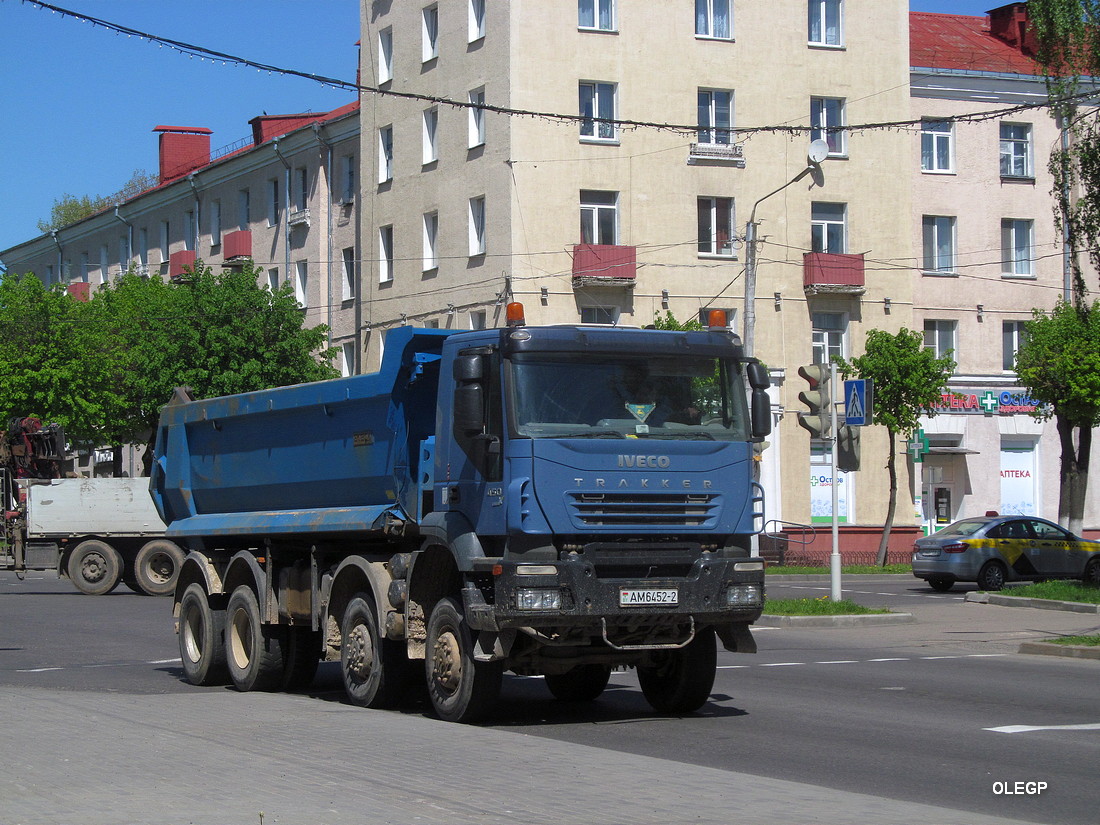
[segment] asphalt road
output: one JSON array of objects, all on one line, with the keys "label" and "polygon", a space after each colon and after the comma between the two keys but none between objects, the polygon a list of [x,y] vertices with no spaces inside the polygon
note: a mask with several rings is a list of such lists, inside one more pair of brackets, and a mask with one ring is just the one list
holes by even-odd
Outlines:
[{"label": "asphalt road", "polygon": [[[846,598],[913,611],[914,624],[870,628],[757,630],[758,655],[721,654],[713,697],[700,713],[682,718],[658,717],[643,700],[633,673],[617,673],[601,700],[581,707],[555,702],[539,679],[508,677],[494,722],[484,727],[446,725],[433,720],[423,704],[388,713],[344,706],[336,669],[326,664],[305,696],[240,695],[225,688],[196,689],[182,681],[168,600],[137,596],[121,589],[103,598],[79,595],[65,582],[42,578],[20,582],[4,572],[0,576],[0,704],[8,718],[0,745],[7,779],[0,778],[0,822],[251,822],[266,807],[271,822],[727,822],[1019,822],[1093,825],[1100,802],[1100,662],[1019,655],[1018,643],[1061,633],[1097,632],[1100,617],[964,603],[964,591],[940,594],[907,577],[854,577],[844,582]],[[458,802],[451,793],[431,794],[416,777],[427,772],[479,771],[488,776],[508,775],[510,766],[545,781],[479,785]],[[84,773],[97,758],[112,766],[105,788],[85,777],[76,796],[66,790],[65,770],[43,755],[71,745]],[[134,760],[138,771],[188,749],[210,754],[210,764],[171,759],[177,787],[127,781],[125,765]],[[772,596],[828,594],[829,578],[778,580],[768,580]],[[299,782],[340,749],[355,754],[305,787]],[[143,811],[143,793],[153,807],[167,799],[145,819],[109,814],[123,799]],[[211,806],[204,789],[223,783],[242,788],[237,799]],[[34,816],[4,815],[5,799]],[[356,801],[369,794],[374,815],[364,816]],[[195,810],[179,810],[179,801],[195,791]],[[367,756],[389,752],[396,761],[383,766]],[[247,751],[249,760],[227,758],[234,749]],[[254,786],[268,789],[257,799],[246,790]]]}]

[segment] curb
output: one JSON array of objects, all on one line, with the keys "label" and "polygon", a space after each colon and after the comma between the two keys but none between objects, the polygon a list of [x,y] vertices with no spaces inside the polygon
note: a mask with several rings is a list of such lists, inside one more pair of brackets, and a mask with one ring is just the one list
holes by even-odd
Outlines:
[{"label": "curb", "polygon": [[976,603],[1015,607],[1024,607],[1089,614],[1095,614],[1100,613],[1100,605],[1094,604],[1008,596],[996,594],[971,592],[966,594],[965,601]]},{"label": "curb", "polygon": [[1020,645],[1018,652],[1022,654],[1030,654],[1065,657],[1072,658],[1100,660],[1100,646],[1064,645],[1047,642],[1025,642]]},{"label": "curb", "polygon": [[913,623],[914,615],[907,613],[817,616],[762,615],[754,624],[769,627],[800,627],[804,628],[823,627],[861,627]]}]

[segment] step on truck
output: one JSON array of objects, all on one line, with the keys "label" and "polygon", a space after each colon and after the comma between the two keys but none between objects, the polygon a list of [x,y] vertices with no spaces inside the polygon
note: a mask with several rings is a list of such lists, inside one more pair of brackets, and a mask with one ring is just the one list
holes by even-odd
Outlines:
[{"label": "step on truck", "polygon": [[506,328],[460,331],[399,327],[388,331],[379,372],[216,399],[193,400],[182,387],[161,412],[150,491],[173,539],[188,548],[173,596],[184,676],[196,686],[230,682],[241,691],[293,689],[310,683],[320,661],[339,661],[348,701],[368,707],[390,707],[426,690],[436,714],[447,721],[470,721],[491,713],[506,673],[543,677],[553,697],[581,702],[599,697],[615,668],[634,668],[645,699],[660,713],[689,713],[707,702],[715,676],[717,641],[732,652],[756,652],[749,625],[762,613],[764,563],[750,554],[750,539],[763,525],[763,491],[753,479],[754,450],[771,429],[767,372],[717,317],[701,332],[590,326],[525,326],[520,304],[508,305]]},{"label": "step on truck", "polygon": [[65,447],[64,430],[55,424],[44,425],[34,417],[11,418],[7,432],[0,440],[0,505],[3,519],[0,540],[0,567],[22,576],[29,571],[52,571],[71,580],[76,589],[91,596],[109,593],[122,581],[136,592],[148,595],[171,595],[184,553],[178,545],[164,538],[164,525],[150,497],[148,478],[59,478]]}]

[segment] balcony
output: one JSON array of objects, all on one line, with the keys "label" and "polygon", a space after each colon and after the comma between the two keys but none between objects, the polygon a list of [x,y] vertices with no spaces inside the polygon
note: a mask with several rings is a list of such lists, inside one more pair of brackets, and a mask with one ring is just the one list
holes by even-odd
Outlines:
[{"label": "balcony", "polygon": [[573,268],[572,273],[573,289],[592,286],[634,288],[636,281],[636,248],[632,246],[589,244],[576,244],[573,250]]},{"label": "balcony", "polygon": [[195,250],[181,250],[169,255],[169,267],[168,272],[170,280],[174,280],[179,278],[184,275],[185,269],[189,270],[193,270],[196,264],[197,256]]},{"label": "balcony", "polygon": [[67,285],[66,291],[75,301],[86,302],[90,299],[91,286],[89,282],[73,282]]},{"label": "balcony", "polygon": [[222,240],[222,249],[225,262],[238,262],[252,258],[252,239],[250,230],[238,230],[224,234]]},{"label": "balcony", "polygon": [[861,295],[865,293],[865,275],[864,256],[860,254],[847,254],[814,252],[804,254],[804,291],[806,295],[829,294],[838,294]]},{"label": "balcony", "polygon": [[742,145],[736,144],[689,143],[688,165],[714,165],[733,166],[739,168],[744,168],[746,164],[743,154]]},{"label": "balcony", "polygon": [[291,211],[288,217],[288,223],[291,227],[302,226],[309,227],[311,217],[309,207]]}]

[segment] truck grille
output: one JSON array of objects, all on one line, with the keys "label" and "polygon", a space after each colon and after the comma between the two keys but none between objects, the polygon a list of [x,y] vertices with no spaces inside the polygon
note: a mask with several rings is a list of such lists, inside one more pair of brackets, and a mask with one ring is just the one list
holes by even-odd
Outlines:
[{"label": "truck grille", "polygon": [[620,527],[628,525],[682,527],[705,527],[712,526],[717,517],[719,507],[717,494],[667,494],[605,493],[570,493],[567,498],[570,512],[575,522],[585,527]]}]

